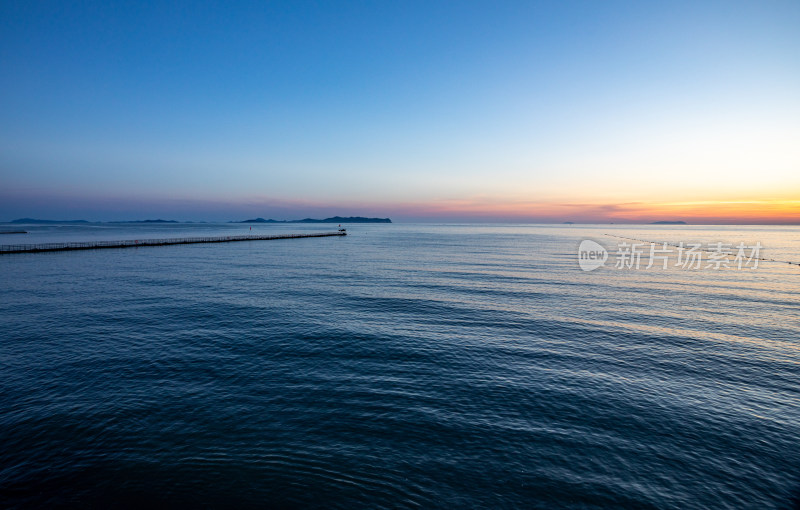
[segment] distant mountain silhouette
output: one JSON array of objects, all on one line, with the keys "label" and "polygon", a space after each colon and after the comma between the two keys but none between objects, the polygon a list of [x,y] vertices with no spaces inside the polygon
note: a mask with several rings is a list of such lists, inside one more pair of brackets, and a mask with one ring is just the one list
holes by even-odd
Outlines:
[{"label": "distant mountain silhouette", "polygon": [[86,223],[90,223],[85,220],[46,220],[27,218],[22,218],[13,220],[9,223],[18,224],[63,224]]},{"label": "distant mountain silhouette", "polygon": [[149,220],[142,220],[120,221],[113,221],[108,223],[179,223],[178,221],[174,220],[169,220],[157,219],[153,220],[147,219]]},{"label": "distant mountain silhouette", "polygon": [[653,222],[650,224],[657,225],[686,225],[686,221],[655,221],[657,222]]},{"label": "distant mountain silhouette", "polygon": [[317,219],[307,218],[299,220],[279,220],[259,218],[245,220],[237,223],[392,223],[390,218],[347,217],[335,216],[324,219]]},{"label": "distant mountain silhouette", "polygon": [[[336,216],[323,219],[317,219],[307,218],[299,220],[280,220],[257,218],[238,222],[234,221],[228,223],[393,223],[389,218],[346,217]],[[55,220],[23,218],[13,220],[8,223],[17,224],[79,224],[92,223],[86,220]],[[112,224],[165,224],[182,223],[175,220],[151,219],[145,220],[118,221],[104,222]]]}]

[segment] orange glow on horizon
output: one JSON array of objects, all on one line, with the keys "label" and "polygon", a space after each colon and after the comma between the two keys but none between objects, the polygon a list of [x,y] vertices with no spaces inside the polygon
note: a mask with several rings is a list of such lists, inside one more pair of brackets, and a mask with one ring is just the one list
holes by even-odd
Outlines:
[{"label": "orange glow on horizon", "polygon": [[421,216],[458,218],[463,217],[497,220],[544,222],[562,222],[566,221],[594,223],[616,222],[632,223],[679,220],[694,224],[713,223],[736,224],[800,224],[800,200],[767,200],[668,202],[658,203],[636,202],[608,203],[566,203],[477,200],[452,200],[429,204],[408,205],[399,209],[398,213],[410,213]]}]

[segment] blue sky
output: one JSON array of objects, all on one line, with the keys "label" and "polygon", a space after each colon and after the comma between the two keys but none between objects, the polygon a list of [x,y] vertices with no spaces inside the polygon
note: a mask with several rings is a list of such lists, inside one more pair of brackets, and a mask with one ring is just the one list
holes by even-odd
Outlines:
[{"label": "blue sky", "polygon": [[5,1],[0,6],[0,220],[21,216],[120,219],[169,216],[179,219],[234,219],[244,216],[298,217],[328,214],[362,214],[413,219],[592,220],[628,205],[628,216],[652,210],[686,213],[685,203],[766,203],[791,216],[800,193],[800,2],[343,2],[54,3]]}]

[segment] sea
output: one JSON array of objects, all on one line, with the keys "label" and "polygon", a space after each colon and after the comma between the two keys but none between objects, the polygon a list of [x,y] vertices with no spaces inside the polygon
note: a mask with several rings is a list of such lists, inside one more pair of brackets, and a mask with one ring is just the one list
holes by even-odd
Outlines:
[{"label": "sea", "polygon": [[[408,224],[346,224],[348,236],[0,255],[0,508],[139,508],[146,507],[315,508],[521,508],[788,509],[800,507],[800,265],[800,226]],[[0,235],[0,244],[315,232],[337,229],[325,224],[88,224],[70,225],[0,225],[0,230],[26,229],[28,234]],[[592,241],[592,264],[580,264],[584,241]]]}]

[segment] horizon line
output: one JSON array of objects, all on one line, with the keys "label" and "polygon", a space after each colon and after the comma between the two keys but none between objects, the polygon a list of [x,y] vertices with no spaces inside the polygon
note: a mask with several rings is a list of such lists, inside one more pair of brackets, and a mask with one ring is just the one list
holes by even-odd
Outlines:
[{"label": "horizon line", "polygon": [[[332,218],[362,218],[370,220],[382,219],[389,219],[392,223],[411,224],[415,223],[470,224],[480,223],[485,224],[551,225],[640,225],[663,226],[667,227],[740,225],[745,226],[800,226],[800,220],[794,221],[778,221],[768,222],[743,219],[739,221],[693,222],[685,220],[659,220],[655,221],[620,219],[613,221],[566,221],[535,219],[513,219],[509,218],[499,219],[491,217],[477,218],[457,218],[453,217],[445,218],[430,216],[396,220],[388,216],[379,217],[347,216],[337,215],[320,219],[307,216],[301,219],[277,219],[269,218],[262,222],[251,222],[252,219],[265,219],[261,217],[242,220],[230,219],[226,220],[149,218],[143,219],[107,219],[101,220],[36,218],[26,217],[0,221],[7,224],[15,223],[20,225],[25,224],[22,220],[29,220],[33,223],[149,223],[176,223],[180,224],[205,223],[227,224],[229,223],[254,224],[285,223],[302,222],[306,220],[321,221]],[[376,222],[362,222],[366,223],[378,223]]]}]

